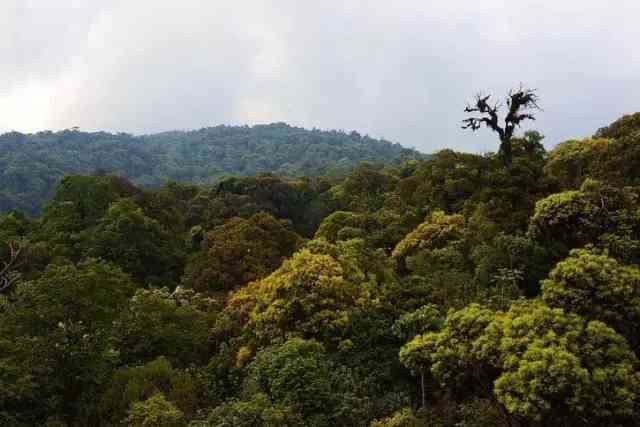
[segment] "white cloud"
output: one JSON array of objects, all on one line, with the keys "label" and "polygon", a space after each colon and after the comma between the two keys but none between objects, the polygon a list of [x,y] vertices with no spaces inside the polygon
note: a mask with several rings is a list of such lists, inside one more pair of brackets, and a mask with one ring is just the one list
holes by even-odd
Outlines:
[{"label": "white cloud", "polygon": [[495,148],[492,134],[466,135],[458,128],[465,100],[481,88],[502,94],[508,87],[523,82],[539,88],[544,110],[535,126],[549,136],[549,142],[588,134],[621,114],[639,109],[640,61],[637,46],[640,41],[639,2],[622,0],[613,3],[592,0],[536,1],[383,1],[329,0],[321,2],[303,2],[291,0],[255,1],[138,0],[134,1],[0,1],[0,129],[34,130],[75,126],[137,133],[220,124],[284,121],[309,127],[354,129],[431,151],[446,146],[479,151]]}]

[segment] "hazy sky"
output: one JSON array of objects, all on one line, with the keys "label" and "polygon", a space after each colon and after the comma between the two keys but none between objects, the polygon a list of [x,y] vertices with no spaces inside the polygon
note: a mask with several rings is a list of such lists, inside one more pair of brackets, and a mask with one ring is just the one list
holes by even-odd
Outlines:
[{"label": "hazy sky", "polygon": [[543,111],[534,127],[547,135],[548,146],[571,137],[586,136],[624,113],[640,111],[640,0],[507,0],[460,1],[452,0],[321,0],[228,1],[224,0],[127,0],[0,0],[0,130],[32,131],[73,127],[142,133],[225,124],[249,124],[283,121],[300,126],[360,131],[427,151],[448,147],[477,152],[496,149],[488,130],[475,135],[460,130],[463,104],[481,89],[501,95],[521,82],[539,89]]}]

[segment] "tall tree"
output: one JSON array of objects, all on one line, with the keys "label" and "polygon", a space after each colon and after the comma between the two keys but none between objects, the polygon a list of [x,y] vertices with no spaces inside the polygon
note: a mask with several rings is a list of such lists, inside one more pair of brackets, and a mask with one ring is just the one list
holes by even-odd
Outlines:
[{"label": "tall tree", "polygon": [[490,95],[485,95],[480,94],[476,95],[475,104],[469,104],[464,108],[465,113],[473,113],[477,115],[464,118],[462,128],[476,131],[484,125],[498,134],[500,141],[500,146],[499,151],[503,158],[506,165],[510,166],[512,162],[512,140],[515,129],[525,120],[535,120],[532,110],[541,110],[537,103],[539,98],[534,89],[529,89],[521,87],[517,90],[511,90],[506,98],[507,112],[501,125],[499,114],[503,105],[497,101],[493,106],[489,103]]}]

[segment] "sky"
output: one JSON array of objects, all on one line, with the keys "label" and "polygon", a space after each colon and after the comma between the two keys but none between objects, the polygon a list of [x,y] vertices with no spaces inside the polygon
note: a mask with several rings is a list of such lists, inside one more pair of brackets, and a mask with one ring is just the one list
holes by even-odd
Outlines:
[{"label": "sky", "polygon": [[495,135],[484,129],[475,134],[461,129],[464,104],[480,91],[503,99],[509,88],[523,85],[538,89],[542,110],[529,128],[543,132],[548,147],[571,138],[586,137],[625,113],[640,111],[640,0],[507,0],[365,0],[253,0],[168,0],[0,0],[0,131],[28,132],[72,128],[141,134],[177,129],[193,129],[221,124],[248,125],[281,121],[308,128],[353,130],[429,152],[447,147],[472,152],[496,151]]}]

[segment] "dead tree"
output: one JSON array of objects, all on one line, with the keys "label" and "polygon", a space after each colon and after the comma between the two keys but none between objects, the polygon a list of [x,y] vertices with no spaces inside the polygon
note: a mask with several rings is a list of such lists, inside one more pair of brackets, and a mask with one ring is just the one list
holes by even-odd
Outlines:
[{"label": "dead tree", "polygon": [[525,89],[521,87],[517,91],[513,90],[509,91],[506,101],[508,111],[501,124],[499,114],[502,107],[500,103],[496,102],[493,106],[489,104],[489,99],[491,95],[484,96],[481,94],[476,95],[475,104],[467,104],[466,108],[464,109],[465,113],[475,113],[478,115],[469,117],[463,120],[462,128],[476,131],[484,125],[498,134],[500,141],[499,153],[503,158],[505,165],[510,166],[512,162],[512,140],[515,129],[525,120],[536,120],[532,112],[541,108],[537,105],[538,98],[535,89]]},{"label": "dead tree", "polygon": [[16,270],[21,262],[22,262],[21,255],[26,245],[21,241],[8,241],[6,244],[9,250],[8,259],[5,261],[0,262],[0,294],[6,293],[19,279],[20,275]]}]

